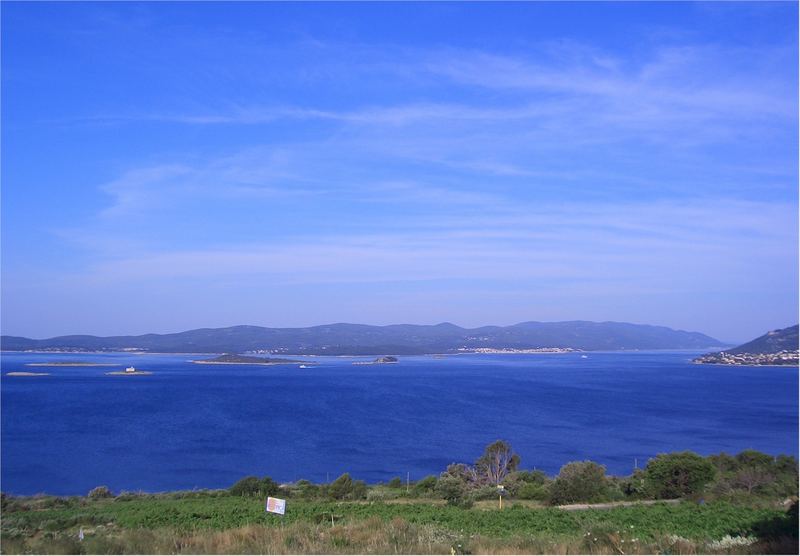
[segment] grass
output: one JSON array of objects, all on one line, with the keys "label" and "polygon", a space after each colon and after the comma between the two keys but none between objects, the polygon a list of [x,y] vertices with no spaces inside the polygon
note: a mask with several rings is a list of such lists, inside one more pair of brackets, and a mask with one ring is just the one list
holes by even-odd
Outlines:
[{"label": "grass", "polygon": [[[688,502],[673,506],[662,504],[569,512],[553,508],[531,508],[516,504],[499,511],[493,506],[467,510],[423,501],[405,501],[401,504],[377,502],[329,502],[288,500],[286,517],[264,514],[262,500],[229,496],[217,492],[166,496],[121,496],[116,499],[56,498],[8,499],[3,506],[1,553],[123,554],[182,553],[202,554],[257,553],[444,553],[589,553],[593,554],[684,553],[796,553],[796,540],[783,536],[786,514],[782,510],[739,506],[723,502],[701,505]],[[760,535],[760,544],[737,544],[736,539],[755,539]],[[86,534],[83,543],[76,536],[81,526]],[[720,543],[726,536],[734,539],[722,548]]]}]

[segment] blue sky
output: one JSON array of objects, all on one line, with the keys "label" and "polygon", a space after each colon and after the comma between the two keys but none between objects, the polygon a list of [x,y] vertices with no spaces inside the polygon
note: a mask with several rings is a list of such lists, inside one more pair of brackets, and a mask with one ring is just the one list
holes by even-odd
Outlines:
[{"label": "blue sky", "polygon": [[71,333],[128,334],[244,324],[302,326],[333,322],[507,324],[529,320],[617,320],[696,330],[733,342],[797,322],[798,285],[798,16],[796,3],[319,3],[2,3],[2,333],[40,337]]}]

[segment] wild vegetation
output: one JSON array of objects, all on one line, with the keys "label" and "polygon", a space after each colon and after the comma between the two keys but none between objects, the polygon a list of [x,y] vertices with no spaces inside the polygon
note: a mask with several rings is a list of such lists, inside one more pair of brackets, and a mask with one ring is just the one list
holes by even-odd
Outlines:
[{"label": "wild vegetation", "polygon": [[[227,489],[150,494],[126,492],[115,494],[105,487],[94,488],[86,497],[2,497],[2,553],[419,553],[580,553],[603,554],[682,553],[797,553],[797,461],[791,456],[774,457],[752,451],[704,458],[690,452],[659,455],[629,477],[606,476],[604,467],[594,462],[572,462],[564,465],[555,478],[541,472],[520,469],[520,460],[507,443],[498,440],[473,465],[451,464],[442,474],[407,484],[398,477],[384,484],[368,485],[345,474],[326,485],[303,481],[280,485],[268,477],[246,477]],[[282,517],[264,512],[264,497],[277,496],[287,499],[287,513]],[[640,504],[567,511],[561,504],[640,501]],[[503,509],[498,508],[501,493],[504,499]]]}]

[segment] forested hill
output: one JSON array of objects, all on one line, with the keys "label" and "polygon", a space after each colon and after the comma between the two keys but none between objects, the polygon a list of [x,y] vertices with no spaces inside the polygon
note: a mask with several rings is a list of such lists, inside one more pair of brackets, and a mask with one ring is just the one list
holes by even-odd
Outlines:
[{"label": "forested hill", "polygon": [[749,342],[726,351],[732,354],[772,354],[784,351],[792,351],[798,349],[798,325],[794,325],[783,329],[775,330],[769,332]]},{"label": "forested hill", "polygon": [[39,340],[10,336],[0,336],[1,349],[11,351],[56,349],[100,351],[138,348],[143,351],[171,353],[179,352],[212,353],[266,350],[292,354],[317,354],[346,355],[447,353],[481,348],[504,349],[566,348],[581,350],[604,350],[699,349],[723,345],[719,341],[700,333],[675,330],[665,327],[612,322],[571,321],[567,322],[526,322],[509,326],[491,326],[469,329],[446,323],[435,325],[399,325],[377,326],[344,323],[302,328],[269,328],[254,326],[238,326],[214,329],[206,328],[177,333],[106,337],[84,335],[64,336]]}]

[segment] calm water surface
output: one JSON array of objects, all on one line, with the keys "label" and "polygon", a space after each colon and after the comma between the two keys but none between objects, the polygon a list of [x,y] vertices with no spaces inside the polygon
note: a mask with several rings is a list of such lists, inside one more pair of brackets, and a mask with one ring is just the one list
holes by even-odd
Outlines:
[{"label": "calm water surface", "polygon": [[[553,475],[567,461],[590,459],[603,463],[611,474],[630,474],[636,457],[640,466],[659,452],[690,449],[705,455],[753,448],[772,454],[798,454],[798,369],[700,366],[688,363],[695,352],[638,352],[534,355],[466,355],[443,358],[403,357],[398,365],[351,365],[356,358],[316,358],[320,365],[304,369],[293,366],[208,366],[192,364],[188,355],[72,354],[2,353],[2,492],[18,493],[84,494],[95,485],[107,485],[113,490],[161,490],[226,487],[247,474],[269,475],[280,481],[333,479],[345,471],[370,483],[410,473],[412,480],[438,473],[453,461],[474,462],[486,444],[498,438],[507,439],[521,456],[523,467],[542,469]],[[26,367],[24,363],[67,360],[120,363],[155,372],[152,376],[106,377],[106,367]],[[14,371],[51,372],[50,376],[30,377],[5,376]]]}]

